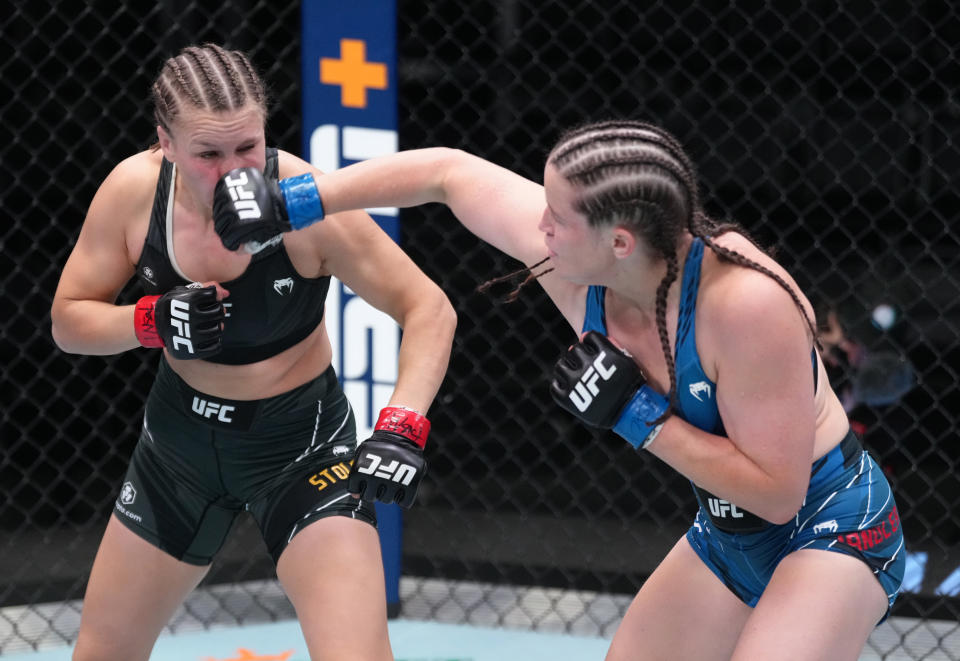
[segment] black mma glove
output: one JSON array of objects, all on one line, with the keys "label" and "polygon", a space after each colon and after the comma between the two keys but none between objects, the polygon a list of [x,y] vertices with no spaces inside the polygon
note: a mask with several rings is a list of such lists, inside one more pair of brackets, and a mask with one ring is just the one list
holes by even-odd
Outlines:
[{"label": "black mma glove", "polygon": [[668,410],[669,402],[665,397],[648,386],[640,369],[628,354],[614,345],[607,337],[595,331],[589,331],[581,341],[571,346],[555,365],[551,391],[552,398],[562,407],[590,426],[607,429],[611,428],[637,449],[645,448],[659,433],[662,423],[654,423]]},{"label": "black mma glove", "polygon": [[395,502],[402,507],[408,509],[413,505],[419,485],[426,473],[426,462],[422,452],[430,429],[430,423],[427,418],[412,410],[399,407],[385,407],[381,412],[372,435],[357,448],[348,481],[348,491],[368,501]]},{"label": "black mma glove", "polygon": [[141,346],[153,348],[165,347],[174,358],[189,359],[205,358],[216,354],[221,350],[222,326],[225,315],[222,304],[217,300],[216,286],[202,287],[198,282],[187,286],[178,286],[162,295],[143,296],[137,303],[135,310],[135,334]]},{"label": "black mma glove", "polygon": [[249,166],[232,170],[224,175],[215,186],[213,202],[214,226],[225,247],[233,251],[245,244],[259,245],[285,232],[301,229],[324,218],[322,203],[312,175],[306,174],[284,179],[277,183],[266,180],[260,170]]}]

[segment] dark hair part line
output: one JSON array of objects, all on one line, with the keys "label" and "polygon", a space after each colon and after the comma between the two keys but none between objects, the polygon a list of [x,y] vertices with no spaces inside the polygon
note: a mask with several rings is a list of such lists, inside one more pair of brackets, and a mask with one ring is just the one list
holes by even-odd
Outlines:
[{"label": "dark hair part line", "polygon": [[180,116],[190,110],[213,112],[224,112],[242,109],[251,101],[259,107],[266,119],[267,111],[267,96],[262,79],[247,57],[239,51],[228,51],[215,44],[207,43],[200,46],[191,46],[183,49],[175,56],[166,61],[151,88],[155,122],[169,132]]}]

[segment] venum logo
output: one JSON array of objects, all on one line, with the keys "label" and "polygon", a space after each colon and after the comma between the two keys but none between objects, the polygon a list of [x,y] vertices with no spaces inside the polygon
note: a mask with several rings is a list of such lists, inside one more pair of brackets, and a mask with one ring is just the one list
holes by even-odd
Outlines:
[{"label": "venum logo", "polygon": [[293,280],[290,276],[286,278],[278,279],[274,281],[273,288],[275,292],[282,296],[292,291],[294,284]]},{"label": "venum logo", "polygon": [[704,401],[702,395],[705,395],[708,400],[711,397],[712,389],[709,383],[705,381],[702,381],[691,384],[689,387],[690,394],[699,401]]},{"label": "venum logo", "polygon": [[708,505],[712,516],[716,518],[741,518],[744,516],[735,505],[724,499],[712,498],[708,498]]},{"label": "venum logo", "polygon": [[357,466],[358,472],[365,474],[372,474],[377,477],[388,479],[406,486],[410,484],[417,471],[413,466],[394,460],[387,464],[382,464],[382,457],[373,453],[367,453],[364,457],[370,461],[366,466]]},{"label": "venum logo", "polygon": [[249,182],[245,172],[241,172],[238,176],[225,176],[224,182],[234,203],[234,207],[240,219],[259,219],[262,215],[259,206],[256,202],[254,192],[245,188]]},{"label": "venum logo", "polygon": [[838,529],[838,524],[836,520],[831,520],[817,524],[813,528],[813,534],[820,534],[825,532],[830,533],[836,533]]},{"label": "venum logo", "polygon": [[128,481],[123,484],[119,498],[120,502],[125,505],[130,505],[135,501],[136,495],[136,491],[131,482]]},{"label": "venum logo", "polygon": [[192,403],[192,410],[199,415],[208,419],[214,418],[219,421],[225,423],[229,423],[233,422],[230,414],[235,410],[235,406],[222,404],[217,402],[210,401],[194,396]]},{"label": "venum logo", "polygon": [[573,402],[578,411],[583,412],[590,406],[599,390],[596,384],[599,379],[606,381],[615,373],[617,368],[613,366],[608,367],[603,364],[603,360],[606,356],[606,351],[601,351],[592,364],[584,373],[569,395],[569,399]]}]

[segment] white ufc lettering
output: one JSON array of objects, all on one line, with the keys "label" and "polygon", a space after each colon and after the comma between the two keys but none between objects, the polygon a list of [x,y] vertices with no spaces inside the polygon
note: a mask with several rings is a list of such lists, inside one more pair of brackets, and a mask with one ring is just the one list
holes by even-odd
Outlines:
[{"label": "white ufc lettering", "polygon": [[384,478],[401,484],[405,486],[409,485],[412,479],[416,474],[416,468],[407,464],[400,463],[397,459],[386,464],[382,463],[382,458],[378,455],[371,453],[367,453],[364,457],[370,460],[367,466],[358,466],[358,472],[366,474],[372,474],[376,477]]},{"label": "white ufc lettering", "polygon": [[710,511],[712,516],[725,519],[728,515],[732,518],[743,518],[743,513],[739,511],[735,505],[724,499],[709,498],[708,501]]},{"label": "white ufc lettering", "polygon": [[194,396],[192,403],[192,409],[195,413],[209,419],[214,416],[221,422],[227,423],[231,423],[232,419],[229,414],[235,410],[235,407],[231,405],[225,405],[215,402],[208,401]]},{"label": "white ufc lettering", "polygon": [[257,203],[254,198],[254,192],[244,188],[248,183],[248,179],[245,172],[241,172],[238,177],[226,176],[224,182],[234,203],[234,207],[240,219],[256,219],[261,217],[261,211]]},{"label": "white ufc lettering", "polygon": [[178,299],[172,299],[170,302],[170,311],[171,315],[170,324],[175,328],[175,334],[172,339],[174,349],[185,347],[190,354],[194,353],[191,338],[189,319],[189,303]]},{"label": "white ufc lettering", "polygon": [[605,351],[601,351],[590,367],[586,371],[575,386],[574,390],[570,392],[569,397],[579,411],[583,412],[590,406],[595,396],[600,392],[596,384],[599,378],[607,381],[616,371],[616,366],[612,365],[608,367],[602,363],[606,355]]}]

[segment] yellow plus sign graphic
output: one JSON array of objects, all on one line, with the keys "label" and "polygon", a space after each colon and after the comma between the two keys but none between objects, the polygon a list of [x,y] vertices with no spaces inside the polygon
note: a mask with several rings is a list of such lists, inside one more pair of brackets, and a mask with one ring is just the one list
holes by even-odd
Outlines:
[{"label": "yellow plus sign graphic", "polygon": [[387,89],[387,66],[383,63],[366,62],[366,46],[364,40],[342,39],[340,43],[341,59],[320,58],[320,79],[322,83],[341,86],[341,104],[348,107],[364,108],[367,104],[367,88],[376,89]]}]

